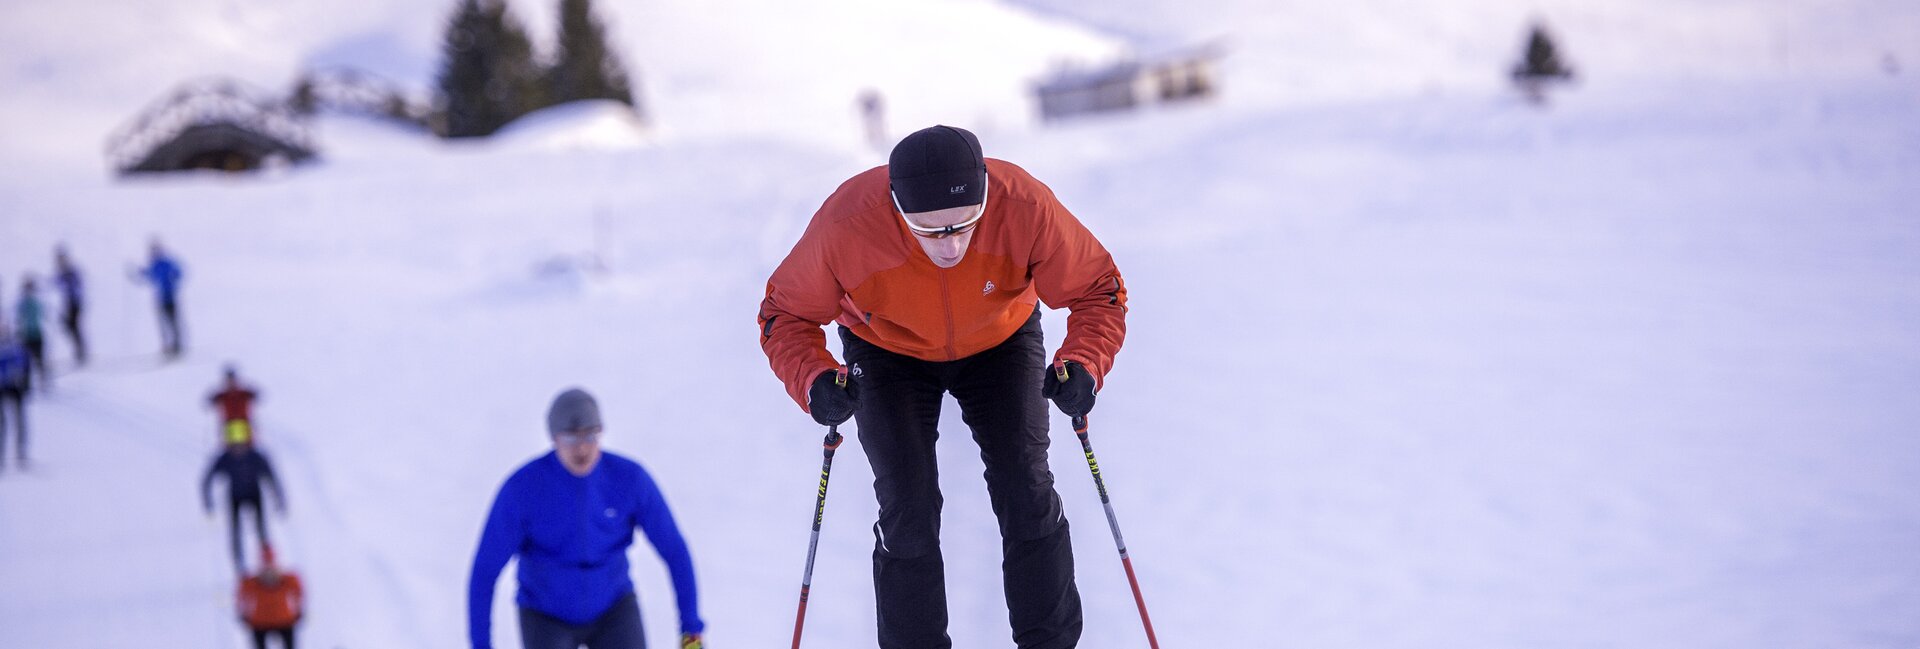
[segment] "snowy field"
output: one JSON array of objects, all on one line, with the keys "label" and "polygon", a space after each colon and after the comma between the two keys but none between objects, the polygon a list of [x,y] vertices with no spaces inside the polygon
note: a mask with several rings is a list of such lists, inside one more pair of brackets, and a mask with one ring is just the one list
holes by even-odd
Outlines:
[{"label": "snowy field", "polygon": [[[975,128],[988,151],[1043,178],[1111,249],[1131,288],[1130,334],[1093,417],[1093,437],[1160,640],[1171,647],[1920,647],[1920,627],[1920,293],[1920,10],[1909,3],[1467,2],[1448,10],[1384,0],[1329,6],[1213,0],[1186,12],[1151,3],[832,0],[811,13],[770,0],[679,6],[608,2],[658,124],[646,133],[618,132],[592,107],[564,109],[485,143],[444,144],[347,117],[321,121],[322,163],[253,177],[109,178],[98,152],[108,131],[177,81],[215,73],[284,85],[304,61],[355,62],[425,87],[445,2],[244,3],[183,0],[172,10],[90,1],[0,4],[0,299],[12,305],[22,271],[51,272],[53,244],[65,241],[89,277],[96,363],[74,372],[63,337],[49,343],[62,371],[53,392],[32,402],[34,468],[0,472],[0,647],[240,647],[223,521],[202,516],[194,489],[214,449],[214,415],[201,404],[229,361],[260,386],[259,438],[286,480],[291,512],[269,524],[310,592],[303,647],[464,647],[466,573],[489,499],[514,466],[544,451],[543,410],[556,391],[579,384],[600,396],[608,447],[645,463],[667,494],[694,553],[712,647],[786,647],[791,631],[823,432],[793,406],[765,365],[753,320],[765,281],[822,200],[844,178],[885,160],[858,143],[852,93],[884,86],[902,131],[939,120]],[[1219,102],[1051,127],[1034,125],[1020,89],[1057,60],[1227,36],[1233,44]],[[944,543],[955,647],[1009,647],[995,530],[975,451],[952,407],[943,422]],[[873,647],[871,472],[853,439],[837,459],[807,623],[807,647]],[[1054,468],[1072,522],[1090,649],[1147,646],[1077,442],[1056,414]],[[1543,111],[1520,102],[1499,79],[1532,16],[1545,14],[1585,79]],[[185,263],[186,359],[160,364],[150,294],[124,277],[157,234]],[[675,620],[665,571],[642,541],[631,556],[651,643],[668,646]],[[494,613],[498,644],[518,644],[507,575]],[[966,70],[964,79],[906,74],[919,60]],[[515,9],[542,34],[549,9],[520,2]],[[1023,35],[1009,47],[982,47],[988,33]],[[1057,345],[1064,312],[1043,321]]]}]

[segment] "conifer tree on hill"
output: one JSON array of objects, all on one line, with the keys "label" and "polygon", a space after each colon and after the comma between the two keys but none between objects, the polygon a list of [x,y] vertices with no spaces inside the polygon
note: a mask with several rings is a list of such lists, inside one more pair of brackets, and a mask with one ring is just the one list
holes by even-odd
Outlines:
[{"label": "conifer tree on hill", "polygon": [[1548,32],[1544,24],[1536,22],[1531,29],[1520,61],[1514,67],[1510,76],[1530,102],[1544,106],[1546,99],[1545,91],[1549,85],[1573,80],[1574,73]]},{"label": "conifer tree on hill", "polygon": [[591,0],[561,0],[557,52],[553,66],[548,71],[548,88],[554,103],[588,99],[611,99],[636,107],[629,77],[618,56],[608,44],[604,25],[593,15]]},{"label": "conifer tree on hill", "polygon": [[486,136],[518,117],[549,104],[540,68],[535,61],[532,44],[524,29],[508,12],[504,0],[462,0],[449,22],[443,42],[443,61],[437,84],[440,90],[443,116],[442,133],[449,138]]}]

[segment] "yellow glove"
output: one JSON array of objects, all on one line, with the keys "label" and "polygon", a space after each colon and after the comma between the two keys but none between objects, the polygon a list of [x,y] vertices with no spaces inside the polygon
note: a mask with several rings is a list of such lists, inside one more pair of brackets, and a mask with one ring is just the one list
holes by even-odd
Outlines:
[{"label": "yellow glove", "polygon": [[704,645],[700,634],[696,633],[682,633],[680,640],[680,649],[704,649]]}]

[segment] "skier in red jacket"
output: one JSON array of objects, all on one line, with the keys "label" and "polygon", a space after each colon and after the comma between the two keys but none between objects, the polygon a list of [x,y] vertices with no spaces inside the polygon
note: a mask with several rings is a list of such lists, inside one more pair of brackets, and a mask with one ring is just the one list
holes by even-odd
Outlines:
[{"label": "skier in red jacket", "polygon": [[[1076,646],[1082,625],[1068,526],[1048,465],[1049,423],[1044,397],[1072,417],[1086,415],[1124,337],[1127,291],[1109,253],[1042,183],[1011,162],[984,158],[977,137],[963,129],[939,125],[912,133],[893,149],[888,165],[853,176],[826,200],[788,256],[770,277],[758,317],[763,350],[794,401],[823,426],[857,418],[859,439],[873,469],[880,512],[875,528],[874,571],[881,648],[950,648],[939,534],[941,499],[936,472],[935,443],[943,394],[952,393],[986,464],[985,479],[1002,538],[1004,583],[1014,640],[1023,649],[1054,649]],[[1064,343],[1047,364],[1038,305],[1070,309]],[[837,321],[846,368],[826,348],[822,326]]]},{"label": "skier in red jacket", "polygon": [[259,397],[259,393],[252,387],[241,382],[233,365],[229,364],[224,368],[224,378],[220,388],[209,395],[208,404],[218,412],[220,437],[225,444],[247,444],[253,441],[253,427],[251,423],[251,406]]}]

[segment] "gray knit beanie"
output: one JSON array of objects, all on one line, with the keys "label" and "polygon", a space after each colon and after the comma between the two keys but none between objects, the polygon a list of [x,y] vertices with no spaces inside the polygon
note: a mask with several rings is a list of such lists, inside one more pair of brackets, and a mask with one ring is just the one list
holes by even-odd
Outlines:
[{"label": "gray knit beanie", "polygon": [[597,404],[593,397],[580,388],[571,388],[557,395],[550,407],[547,418],[549,433],[552,434],[600,428],[602,424]]}]

